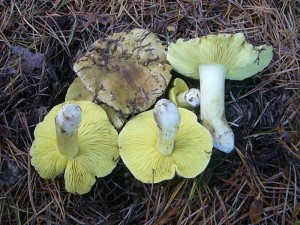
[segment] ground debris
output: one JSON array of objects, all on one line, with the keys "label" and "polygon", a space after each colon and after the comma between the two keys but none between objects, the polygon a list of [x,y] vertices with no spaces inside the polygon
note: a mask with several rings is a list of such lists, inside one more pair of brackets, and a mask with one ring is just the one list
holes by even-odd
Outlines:
[{"label": "ground debris", "polygon": [[4,159],[1,164],[0,171],[1,171],[0,182],[0,187],[3,188],[7,188],[11,186],[14,186],[21,178],[25,173],[26,171],[21,167],[14,161],[11,159]]},{"label": "ground debris", "polygon": [[21,68],[22,72],[27,74],[31,73],[34,69],[41,69],[43,65],[44,58],[45,58],[43,53],[38,52],[34,53],[30,52],[28,49],[18,45],[11,47],[11,52],[12,54],[17,55],[21,57]]},{"label": "ground debris", "polygon": [[252,202],[250,206],[249,215],[251,222],[251,223],[255,224],[259,223],[262,219],[263,207],[263,201],[258,197],[252,201]]}]

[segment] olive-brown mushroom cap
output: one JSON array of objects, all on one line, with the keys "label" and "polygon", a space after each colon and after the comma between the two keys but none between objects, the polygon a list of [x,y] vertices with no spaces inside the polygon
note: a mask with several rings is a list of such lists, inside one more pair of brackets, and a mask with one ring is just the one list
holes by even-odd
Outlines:
[{"label": "olive-brown mushroom cap", "polygon": [[174,145],[175,147],[171,155],[165,156],[160,153],[156,148],[156,144],[158,132],[158,128],[153,116],[153,110],[146,111],[136,116],[127,123],[119,134],[118,142],[120,150],[120,155],[124,163],[135,177],[137,179],[145,183],[157,183],[164,180],[173,178],[176,173],[181,176],[187,178],[192,178],[204,171],[209,162],[213,146],[212,142],[212,138],[208,130],[198,123],[196,115],[188,110],[182,108],[178,108],[181,116],[181,123],[177,133]]},{"label": "olive-brown mushroom cap", "polygon": [[92,45],[90,50],[85,55],[75,62],[73,68],[75,72],[80,78],[85,87],[93,93],[99,101],[113,107],[116,111],[121,111],[126,114],[130,114],[140,112],[150,108],[158,97],[162,95],[170,80],[171,76],[170,71],[173,68],[167,63],[165,48],[157,37],[151,32],[140,29],[135,29],[127,33],[123,32],[114,34],[111,36],[98,40]]},{"label": "olive-brown mushroom cap", "polygon": [[[83,194],[89,192],[92,186],[96,181],[95,177],[102,177],[108,175],[116,167],[119,156],[117,141],[118,133],[110,123],[104,110],[99,106],[91,102],[85,101],[69,101],[53,107],[49,113],[45,116],[44,120],[37,125],[34,132],[35,139],[30,150],[31,163],[42,178],[52,179],[64,172],[66,190],[69,192]],[[69,159],[60,153],[57,146],[57,141],[55,123],[55,118],[58,112],[65,103],[71,103],[79,105],[82,110],[82,119],[78,131],[79,154],[73,159]]]}]

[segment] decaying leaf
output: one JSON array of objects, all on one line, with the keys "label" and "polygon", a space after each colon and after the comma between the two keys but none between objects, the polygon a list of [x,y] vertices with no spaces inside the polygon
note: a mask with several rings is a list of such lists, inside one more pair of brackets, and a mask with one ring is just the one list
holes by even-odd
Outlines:
[{"label": "decaying leaf", "polygon": [[262,219],[263,207],[263,202],[260,197],[258,197],[254,199],[250,206],[249,215],[251,222],[251,223],[255,224],[259,223]]},{"label": "decaying leaf", "polygon": [[35,53],[30,52],[29,50],[20,46],[12,46],[11,49],[11,53],[15,55],[20,55],[21,57],[21,68],[23,73],[30,73],[35,69],[37,68],[38,69],[42,68],[42,66],[44,59],[44,54],[39,52]]}]

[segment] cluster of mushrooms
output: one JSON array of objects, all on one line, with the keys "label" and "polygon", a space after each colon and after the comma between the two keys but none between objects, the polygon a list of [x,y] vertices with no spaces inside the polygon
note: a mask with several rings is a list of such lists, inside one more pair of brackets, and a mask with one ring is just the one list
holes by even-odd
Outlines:
[{"label": "cluster of mushrooms", "polygon": [[[224,79],[242,80],[259,72],[269,65],[272,58],[272,47],[266,45],[256,46],[247,43],[243,33],[211,35],[189,40],[180,39],[166,47],[154,33],[141,29],[135,29],[129,32],[116,33],[108,37],[96,41],[85,55],[76,61],[73,68],[77,76],[69,88],[64,102],[54,107],[36,127],[34,133],[35,138],[30,151],[31,162],[41,177],[50,180],[63,173],[67,192],[82,194],[89,192],[98,177],[106,176],[115,168],[120,157],[135,178],[145,183],[157,183],[167,179],[172,179],[176,174],[186,178],[193,178],[203,172],[209,162],[213,147],[227,153],[234,151],[234,135],[225,118],[224,101]],[[200,89],[190,88],[182,79],[176,78],[170,83],[172,69],[186,77],[200,80]],[[198,122],[194,109],[200,106],[200,120],[203,125]],[[168,93],[168,99],[159,99],[164,93]]]}]

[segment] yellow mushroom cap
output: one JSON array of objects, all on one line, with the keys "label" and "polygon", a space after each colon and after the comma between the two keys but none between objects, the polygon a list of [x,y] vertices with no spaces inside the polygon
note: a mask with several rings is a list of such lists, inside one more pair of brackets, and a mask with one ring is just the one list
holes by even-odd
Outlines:
[{"label": "yellow mushroom cap", "polygon": [[156,148],[156,143],[158,135],[158,128],[153,116],[153,110],[146,111],[136,116],[125,125],[119,135],[118,142],[120,150],[120,155],[124,163],[135,177],[137,179],[145,183],[157,183],[174,177],[176,173],[181,176],[187,178],[192,178],[204,171],[209,162],[213,146],[211,136],[208,130],[198,123],[195,114],[183,108],[179,108],[179,112],[181,116],[181,123],[176,136],[174,146],[174,150],[171,155],[163,156]]},{"label": "yellow mushroom cap", "polygon": [[272,47],[266,45],[254,46],[245,40],[245,36],[241,33],[233,34],[208,35],[200,38],[196,38],[186,41],[182,39],[178,39],[176,43],[171,43],[168,48],[167,55],[167,59],[172,65],[174,70],[181,74],[194,79],[199,79],[199,73],[198,66],[202,64],[222,64],[227,70],[226,79],[237,80],[242,80],[252,76],[261,71],[266,67],[267,67],[272,59],[273,54]]},{"label": "yellow mushroom cap", "polygon": [[168,96],[170,101],[171,101],[177,105],[177,100],[176,98],[178,95],[179,94],[189,90],[189,88],[186,83],[182,79],[178,78],[175,78],[168,92]]},{"label": "yellow mushroom cap", "polygon": [[153,105],[157,98],[163,94],[170,80],[171,76],[170,72],[172,68],[167,61],[165,47],[155,34],[142,29],[135,29],[129,32],[116,33],[111,36],[101,39],[92,44],[91,49],[85,55],[75,62],[73,68],[75,72],[80,78],[85,87],[93,93],[98,100],[112,107],[116,110],[128,115],[147,110]]},{"label": "yellow mushroom cap", "polygon": [[76,101],[84,100],[88,101],[92,101],[96,103],[102,107],[105,111],[110,121],[117,130],[120,130],[123,126],[124,124],[127,120],[128,115],[115,110],[114,108],[104,103],[101,103],[97,102],[95,94],[87,89],[82,82],[80,78],[81,77],[76,77],[73,82],[69,87],[66,94],[65,99],[65,101],[73,100]]},{"label": "yellow mushroom cap", "polygon": [[76,101],[83,101],[81,100],[90,101],[94,101],[95,97],[95,94],[86,88],[83,84],[79,77],[76,77],[73,82],[69,87],[66,94],[65,99],[65,101],[73,100]]},{"label": "yellow mushroom cap", "polygon": [[[44,120],[37,125],[34,132],[34,140],[30,150],[31,162],[41,177],[48,179],[53,179],[64,171],[65,185],[67,192],[82,194],[89,192],[92,186],[96,182],[95,177],[102,177],[108,175],[116,167],[119,156],[117,141],[117,132],[109,121],[105,112],[100,106],[88,101],[68,101],[52,108],[50,112],[45,116]],[[69,103],[78,104],[82,111],[82,119],[78,131],[79,154],[73,159],[68,159],[59,152],[57,145],[57,141],[55,123],[55,117],[63,105]]]}]

